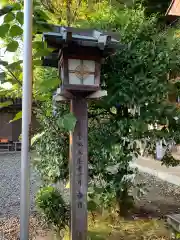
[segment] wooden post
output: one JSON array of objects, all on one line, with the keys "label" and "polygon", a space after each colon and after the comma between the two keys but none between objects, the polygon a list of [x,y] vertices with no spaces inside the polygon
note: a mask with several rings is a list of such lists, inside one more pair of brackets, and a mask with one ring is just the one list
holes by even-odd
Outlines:
[{"label": "wooden post", "polygon": [[71,200],[70,198],[71,204],[71,240],[87,240],[87,200],[88,178],[88,120],[87,101],[85,98],[77,97],[71,100],[71,111],[74,115],[76,117],[77,121],[74,131],[70,135],[70,190]]}]

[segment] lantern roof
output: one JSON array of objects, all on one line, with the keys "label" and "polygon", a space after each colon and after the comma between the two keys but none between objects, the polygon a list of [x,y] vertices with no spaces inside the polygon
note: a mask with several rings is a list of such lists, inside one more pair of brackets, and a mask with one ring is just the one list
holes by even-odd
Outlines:
[{"label": "lantern roof", "polygon": [[119,45],[119,43],[120,37],[118,33],[112,32],[102,32],[92,29],[83,29],[79,28],[67,27],[52,25],[51,28],[51,32],[44,32],[43,35],[43,41],[47,42],[47,47],[50,48],[54,48],[55,50],[48,56],[43,58],[43,65],[46,66],[56,67],[58,66],[58,62],[59,51],[65,47],[71,47],[69,46],[77,47],[75,46],[82,47],[87,47],[98,48],[102,53],[102,57],[106,57],[112,54]]},{"label": "lantern roof", "polygon": [[98,47],[101,49],[103,48],[103,44],[104,42],[104,47],[116,47],[119,42],[119,37],[117,33],[109,32],[101,32],[96,30],[90,29],[73,28],[71,27],[54,26],[53,31],[54,32],[49,32],[43,33],[43,40],[46,41],[50,48],[51,47],[56,47],[61,48],[63,44],[64,43],[68,41],[76,42],[78,45],[85,46]]}]

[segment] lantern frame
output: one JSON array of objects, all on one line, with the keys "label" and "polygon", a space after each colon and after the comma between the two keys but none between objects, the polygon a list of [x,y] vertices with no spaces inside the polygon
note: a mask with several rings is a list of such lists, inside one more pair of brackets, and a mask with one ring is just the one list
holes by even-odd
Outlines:
[{"label": "lantern frame", "polygon": [[[98,91],[100,88],[100,81],[101,63],[101,59],[102,59],[100,50],[98,48],[88,47],[76,46],[72,46],[74,47],[63,48],[60,52],[60,58],[58,67],[59,69],[59,76],[63,75],[65,77],[61,77],[62,82],[61,85],[62,89],[70,91],[89,91],[87,92]],[[83,75],[82,83],[78,84],[74,84],[70,83],[70,73],[75,73],[73,74],[80,73],[75,69],[74,71],[70,69],[70,64],[69,60],[72,60],[80,60],[81,64],[82,64],[81,67],[83,67],[83,61],[93,61],[95,66],[94,67],[94,72],[88,71],[84,73],[86,74],[93,75],[93,78],[94,84],[88,85],[90,84],[84,84],[83,81],[85,80]]]}]

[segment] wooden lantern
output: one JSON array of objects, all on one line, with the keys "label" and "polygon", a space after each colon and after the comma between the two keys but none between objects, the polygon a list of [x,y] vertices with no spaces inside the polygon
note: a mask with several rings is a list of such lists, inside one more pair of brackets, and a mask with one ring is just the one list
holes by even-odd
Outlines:
[{"label": "wooden lantern", "polygon": [[83,29],[67,27],[54,26],[52,32],[44,33],[43,36],[43,40],[49,48],[55,49],[51,55],[43,57],[43,65],[58,68],[60,79],[61,85],[59,94],[63,95],[66,91],[65,97],[68,93],[77,94],[75,93],[81,94],[85,96],[92,93],[100,90],[100,82],[101,60],[110,55],[114,53],[116,49],[119,45],[119,41],[115,38],[113,33],[104,33],[91,29]]},{"label": "wooden lantern", "polygon": [[87,92],[96,91],[100,89],[100,75],[101,57],[101,53],[99,49],[97,48],[90,47],[74,46],[75,45],[71,46],[72,47],[62,49],[60,52],[59,68],[61,81],[62,81],[62,89],[72,91],[83,91]]}]

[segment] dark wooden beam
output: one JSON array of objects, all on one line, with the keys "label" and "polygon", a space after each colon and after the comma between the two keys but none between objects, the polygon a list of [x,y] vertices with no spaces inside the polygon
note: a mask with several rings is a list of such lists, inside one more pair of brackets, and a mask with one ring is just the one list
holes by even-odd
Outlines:
[{"label": "dark wooden beam", "polygon": [[88,114],[87,101],[85,98],[77,97],[71,100],[71,111],[77,119],[76,125],[74,131],[70,135],[70,183],[71,205],[71,235],[70,240],[87,240],[87,201],[88,179]]}]

